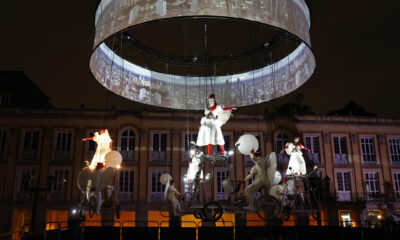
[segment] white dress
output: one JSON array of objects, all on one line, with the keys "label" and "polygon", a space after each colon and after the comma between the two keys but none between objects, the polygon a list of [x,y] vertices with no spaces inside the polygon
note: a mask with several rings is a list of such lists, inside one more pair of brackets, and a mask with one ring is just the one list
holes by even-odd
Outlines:
[{"label": "white dress", "polygon": [[106,133],[98,134],[98,132],[95,132],[93,139],[97,144],[96,152],[95,153],[91,162],[90,166],[92,169],[96,167],[98,162],[99,163],[104,163],[105,161],[105,155],[109,152],[111,151],[110,144],[112,141],[107,129],[105,132]]},{"label": "white dress", "polygon": [[[224,145],[225,143],[223,135],[221,130],[221,126],[225,123],[218,119],[218,115],[220,115],[224,112],[223,108],[219,105],[218,104],[214,110],[206,109],[205,110],[205,115],[201,120],[201,127],[200,127],[197,139],[196,145],[200,146],[204,146],[209,144],[214,145]],[[211,114],[210,118],[207,118],[207,116],[210,112]]]},{"label": "white dress", "polygon": [[291,174],[298,175],[305,175],[306,173],[306,168],[305,161],[302,154],[301,149],[305,147],[300,144],[288,144],[288,147],[287,152],[290,156],[290,158],[287,171],[286,170],[286,175],[293,175]]}]

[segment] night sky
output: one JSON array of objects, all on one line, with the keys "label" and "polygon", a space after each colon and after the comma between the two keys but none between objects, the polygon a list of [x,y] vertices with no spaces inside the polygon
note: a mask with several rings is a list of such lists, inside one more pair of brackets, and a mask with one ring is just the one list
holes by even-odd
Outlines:
[{"label": "night sky", "polygon": [[[366,0],[308,0],[311,13],[311,34],[312,47],[316,57],[317,67],[311,79],[298,90],[278,100],[241,110],[245,112],[264,112],[265,108],[271,109],[290,100],[298,94],[304,94],[304,104],[310,106],[315,113],[325,113],[342,107],[351,100],[365,107],[369,112],[388,117],[400,117],[400,108],[397,104],[400,86],[399,72],[400,68],[400,28],[399,1],[389,0],[378,1]],[[143,109],[143,105],[126,100],[104,89],[93,77],[89,68],[89,63],[94,35],[94,17],[97,0],[75,0],[65,1],[43,0],[36,1],[24,0],[20,1],[2,1],[0,9],[0,70],[22,70],[49,96],[54,107],[61,108],[77,108],[84,104],[86,108],[104,109],[115,105],[116,109]]]}]

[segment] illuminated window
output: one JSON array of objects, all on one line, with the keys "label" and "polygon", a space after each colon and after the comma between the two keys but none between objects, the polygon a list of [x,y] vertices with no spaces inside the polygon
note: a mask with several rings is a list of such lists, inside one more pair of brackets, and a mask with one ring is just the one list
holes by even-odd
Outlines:
[{"label": "illuminated window", "polygon": [[203,220],[194,217],[194,215],[190,214],[186,215],[183,215],[181,218],[181,227],[190,227],[194,228]]},{"label": "illuminated window", "polygon": [[22,154],[22,159],[27,160],[36,160],[38,151],[39,143],[40,130],[26,130],[24,133],[23,147]]},{"label": "illuminated window", "polygon": [[118,220],[115,215],[114,222],[115,220],[114,226],[116,227],[120,227],[122,223],[123,225],[123,227],[135,227],[136,225],[135,221],[136,219],[136,212],[134,211],[121,211],[120,217]]},{"label": "illuminated window", "polygon": [[348,155],[347,144],[347,140],[345,136],[335,136],[337,137],[333,137],[334,148],[335,158],[335,163],[346,164],[348,163]]},{"label": "illuminated window", "polygon": [[361,137],[361,145],[362,149],[363,161],[365,163],[376,163],[376,157],[374,143],[374,138],[372,137]]},{"label": "illuminated window", "polygon": [[163,170],[155,170],[151,172],[151,193],[150,200],[153,201],[163,201],[163,196],[165,188],[165,186],[161,184],[160,180],[160,176],[166,172]]},{"label": "illuminated window", "polygon": [[70,160],[71,146],[71,135],[72,135],[70,131],[59,131],[56,133],[56,137],[55,156],[55,160]]},{"label": "illuminated window", "polygon": [[366,186],[367,200],[378,200],[380,196],[379,180],[379,176],[378,172],[366,172],[365,175],[365,182]]},{"label": "illuminated window", "polygon": [[50,187],[50,197],[52,201],[62,201],[66,200],[67,186],[69,179],[69,170],[67,169],[58,168],[52,170],[48,178],[48,182]]},{"label": "illuminated window", "polygon": [[119,201],[124,202],[129,202],[133,200],[134,180],[134,171],[132,170],[122,170],[120,171],[119,172],[119,188],[118,197]]},{"label": "illuminated window", "polygon": [[[247,213],[246,216],[247,221],[246,222],[246,226],[265,226],[266,224],[266,222],[262,219],[259,217],[257,213]],[[259,213],[262,214],[264,213]]]},{"label": "illuminated window", "polygon": [[389,138],[390,155],[391,155],[392,164],[400,164],[400,138]]},{"label": "illuminated window", "polygon": [[148,227],[159,227],[157,226],[165,227],[169,227],[169,213],[165,211],[149,211],[148,214]]},{"label": "illuminated window", "polygon": [[309,159],[315,164],[319,164],[320,162],[320,147],[319,136],[306,136],[305,139],[305,144],[310,150],[310,152],[308,154]]},{"label": "illuminated window", "polygon": [[350,172],[338,172],[336,173],[337,183],[337,187],[338,193],[337,191],[338,197],[338,201],[351,201],[351,179]]},{"label": "illuminated window", "polygon": [[152,138],[152,161],[164,161],[166,160],[167,140],[167,134],[165,133],[153,133]]},{"label": "illuminated window", "polygon": [[127,160],[131,160],[131,161],[135,159],[135,134],[131,129],[127,129],[121,133],[120,138],[120,152],[123,157],[124,161]]},{"label": "illuminated window", "polygon": [[92,217],[91,218],[88,212],[86,212],[85,215],[86,221],[85,219],[84,226],[101,226],[102,224],[102,216],[101,212],[100,215],[95,214],[94,213]]},{"label": "illuminated window", "polygon": [[343,211],[339,211],[340,219],[340,225],[344,227],[353,227],[353,222],[351,216],[351,212]]},{"label": "illuminated window", "polygon": [[[68,221],[68,210],[50,210],[46,211],[46,225],[45,229],[48,230],[57,229],[61,226],[63,226],[66,224],[64,223]],[[60,224],[63,223],[65,224]]]},{"label": "illuminated window", "polygon": [[287,135],[284,133],[281,132],[276,135],[275,144],[275,149],[277,154],[278,152],[277,157],[279,162],[287,162],[289,161],[289,157],[288,156],[285,152],[281,153],[280,154],[281,150],[285,148],[285,144],[287,143],[289,139]]},{"label": "illuminated window", "polygon": [[12,214],[12,240],[20,240],[21,238],[21,229],[22,231],[23,232],[28,232],[30,227],[29,224],[31,221],[32,212],[31,209],[14,209]]},{"label": "illuminated window", "polygon": [[0,161],[5,159],[6,141],[7,131],[3,129],[0,129]]},{"label": "illuminated window", "polygon": [[235,223],[235,215],[232,213],[224,213],[220,219],[219,220],[215,222],[215,226],[218,227],[234,227]]}]

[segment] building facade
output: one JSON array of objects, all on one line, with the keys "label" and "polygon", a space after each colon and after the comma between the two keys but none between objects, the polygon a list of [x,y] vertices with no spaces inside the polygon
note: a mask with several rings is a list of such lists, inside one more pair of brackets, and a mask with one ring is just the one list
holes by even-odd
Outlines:
[{"label": "building facade", "polygon": [[[184,192],[183,177],[188,167],[188,142],[196,139],[200,120],[202,113],[170,112],[127,112],[112,110],[100,111],[81,109],[71,110],[48,108],[36,109],[13,106],[11,101],[0,108],[0,191],[0,228],[2,232],[17,231],[30,223],[34,214],[36,224],[48,222],[66,222],[72,209],[76,209],[82,197],[77,185],[77,175],[85,165],[85,161],[90,161],[96,149],[96,144],[91,141],[81,141],[86,137],[90,137],[94,132],[104,128],[108,129],[113,140],[113,150],[118,150],[123,156],[122,168],[114,176],[114,184],[117,189],[122,210],[121,221],[168,221],[159,211],[163,209],[163,187],[158,179],[161,174],[168,171],[177,182],[177,189]],[[243,115],[238,112],[222,127],[227,149],[233,149],[235,143],[242,134],[251,133],[259,139],[261,155],[272,152],[279,153],[286,142],[292,141],[294,136],[300,135],[304,145],[312,150],[305,156],[309,166],[317,165],[319,174],[329,195],[324,199],[321,217],[322,225],[341,225],[357,226],[371,216],[384,219],[387,214],[400,210],[400,120],[396,120],[372,117],[298,115],[291,117],[271,117],[267,115]],[[221,187],[224,169],[216,167],[213,172],[213,182],[206,187],[207,198],[218,200],[227,198]],[[233,179],[243,180],[252,167],[251,160],[237,152],[233,157],[234,166],[231,174]],[[116,221],[114,214],[103,212],[101,216],[95,215],[90,221]],[[230,221],[247,220],[248,225],[257,218],[253,215],[248,214],[244,216],[225,216]],[[288,155],[278,154],[278,170],[285,172],[288,161]],[[192,216],[184,216],[182,220],[194,220]]]}]

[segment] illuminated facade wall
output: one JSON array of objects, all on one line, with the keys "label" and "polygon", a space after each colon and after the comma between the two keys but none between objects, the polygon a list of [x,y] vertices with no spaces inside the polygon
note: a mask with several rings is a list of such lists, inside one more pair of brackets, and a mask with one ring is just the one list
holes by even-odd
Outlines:
[{"label": "illuminated facade wall", "polygon": [[[122,220],[152,221],[167,220],[157,212],[162,201],[162,195],[152,177],[160,172],[169,172],[176,179],[180,179],[186,171],[188,163],[185,154],[185,137],[189,123],[189,134],[197,132],[199,114],[190,113],[186,119],[186,113],[160,113],[153,112],[142,114],[121,113],[115,117],[115,112],[110,112],[51,110],[36,111],[8,112],[8,118],[0,118],[0,129],[6,136],[5,151],[1,151],[4,155],[0,164],[0,190],[1,211],[4,217],[0,219],[1,228],[5,231],[20,229],[29,214],[22,209],[32,209],[32,194],[24,189],[23,178],[27,176],[39,182],[42,188],[46,188],[50,177],[66,181],[53,181],[49,192],[40,192],[37,217],[39,222],[66,220],[67,212],[79,201],[80,193],[76,185],[76,177],[84,162],[94,154],[95,146],[89,142],[81,142],[82,138],[90,136],[91,132],[99,130],[100,123],[109,130],[114,143],[114,148],[119,150],[124,157],[123,167],[115,179],[123,211]],[[313,146],[310,157],[318,166],[319,173],[324,180],[326,176],[330,179],[330,189],[336,202],[324,206],[322,213],[323,225],[339,224],[339,221],[356,221],[351,226],[359,226],[357,222],[368,219],[368,211],[381,210],[383,218],[389,206],[393,206],[393,210],[400,210],[399,182],[400,178],[400,122],[395,120],[355,117],[343,117],[297,116],[297,123],[290,119],[275,119],[274,124],[260,116],[249,116],[237,114],[223,127],[224,134],[230,138],[228,149],[233,147],[236,139],[244,133],[252,133],[259,136],[262,153],[280,150],[278,142],[286,136],[290,141],[294,134],[293,129],[301,133],[303,142]],[[251,167],[251,162],[237,153],[234,157],[233,179],[243,179]],[[207,188],[208,197],[217,199],[219,195],[216,186]],[[282,171],[286,168],[287,157],[278,154],[279,167]],[[237,216],[226,215],[228,221],[240,221]],[[178,191],[184,191],[181,181],[177,181]],[[292,225],[297,223],[289,220],[283,225]],[[102,217],[97,215],[92,221],[100,221]],[[184,221],[193,221],[192,217],[183,217]],[[258,220],[252,214],[247,220]],[[101,225],[97,222],[93,222],[88,225]],[[248,221],[248,225],[259,224]]]}]

